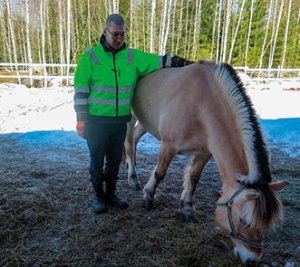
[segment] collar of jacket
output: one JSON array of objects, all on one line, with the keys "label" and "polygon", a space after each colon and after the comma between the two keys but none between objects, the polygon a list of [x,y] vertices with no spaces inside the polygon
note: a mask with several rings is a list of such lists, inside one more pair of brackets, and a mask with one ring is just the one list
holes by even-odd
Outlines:
[{"label": "collar of jacket", "polygon": [[126,45],[124,41],[124,43],[121,48],[120,48],[117,50],[113,52],[113,51],[109,49],[106,43],[106,38],[102,33],[102,36],[100,38],[100,43],[103,47],[105,52],[110,52],[114,54],[116,54],[121,51],[125,49],[126,49]]}]

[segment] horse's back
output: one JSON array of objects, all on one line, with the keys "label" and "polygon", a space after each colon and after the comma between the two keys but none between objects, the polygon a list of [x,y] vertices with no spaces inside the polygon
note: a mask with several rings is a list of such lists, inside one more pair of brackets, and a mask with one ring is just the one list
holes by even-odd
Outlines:
[{"label": "horse's back", "polygon": [[202,100],[206,97],[205,91],[208,86],[210,74],[209,73],[209,68],[205,68],[202,64],[194,64],[181,68],[173,68],[163,69],[150,74],[140,80],[137,86],[133,106],[134,111],[140,121],[147,131],[151,133],[159,139],[165,134],[167,137],[166,131],[177,137],[176,133],[179,129],[184,135],[183,129],[190,129],[194,127],[202,104]]}]

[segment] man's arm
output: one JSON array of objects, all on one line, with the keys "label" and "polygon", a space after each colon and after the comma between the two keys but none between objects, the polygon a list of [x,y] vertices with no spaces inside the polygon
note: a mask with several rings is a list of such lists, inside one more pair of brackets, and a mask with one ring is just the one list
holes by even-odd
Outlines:
[{"label": "man's arm", "polygon": [[83,54],[78,63],[76,70],[74,84],[74,107],[76,114],[77,123],[76,124],[76,129],[79,136],[85,139],[85,127],[88,120],[88,106],[87,104],[89,95],[90,87],[91,64],[88,54]]},{"label": "man's arm", "polygon": [[170,57],[172,56],[164,55],[162,58],[163,64],[163,68],[168,67],[181,67],[189,65],[194,63],[196,62],[189,61],[183,58],[176,56]]}]

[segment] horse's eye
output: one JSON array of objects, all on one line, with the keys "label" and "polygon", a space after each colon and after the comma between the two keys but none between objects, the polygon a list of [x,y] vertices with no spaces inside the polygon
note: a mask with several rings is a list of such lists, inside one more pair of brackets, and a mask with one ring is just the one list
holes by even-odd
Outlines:
[{"label": "horse's eye", "polygon": [[242,218],[240,218],[240,223],[244,226],[248,226],[247,222]]}]

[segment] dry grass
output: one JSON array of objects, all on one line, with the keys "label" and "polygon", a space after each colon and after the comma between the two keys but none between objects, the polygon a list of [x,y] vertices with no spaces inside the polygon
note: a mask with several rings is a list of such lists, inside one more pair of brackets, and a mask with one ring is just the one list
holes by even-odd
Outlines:
[{"label": "dry grass", "polygon": [[[111,208],[107,214],[95,215],[91,212],[90,205],[93,193],[88,180],[88,153],[77,148],[62,149],[58,146],[41,148],[41,154],[35,154],[30,150],[30,146],[25,146],[19,141],[22,135],[9,135],[0,135],[0,266],[135,266],[139,267],[160,266],[172,267],[179,266],[242,266],[232,253],[232,245],[229,239],[216,230],[213,220],[213,213],[220,186],[219,178],[214,161],[208,164],[195,196],[195,201],[199,222],[188,224],[182,222],[180,215],[176,212],[181,190],[181,178],[185,164],[189,160],[181,156],[175,159],[170,168],[166,179],[158,187],[155,210],[148,212],[142,208],[142,192],[132,192],[127,185],[125,168],[121,169],[121,178],[119,182],[119,194],[128,200],[129,208],[123,212]],[[298,249],[300,237],[299,160],[292,160],[283,154],[277,155],[274,150],[273,169],[274,179],[288,179],[293,185],[281,194],[286,210],[286,218],[280,226],[266,236],[266,247],[263,260],[268,262],[270,266],[281,266],[289,260],[299,264],[300,258]],[[138,154],[139,171],[144,184],[155,163],[155,157]],[[65,161],[56,156],[63,153]]]}]

